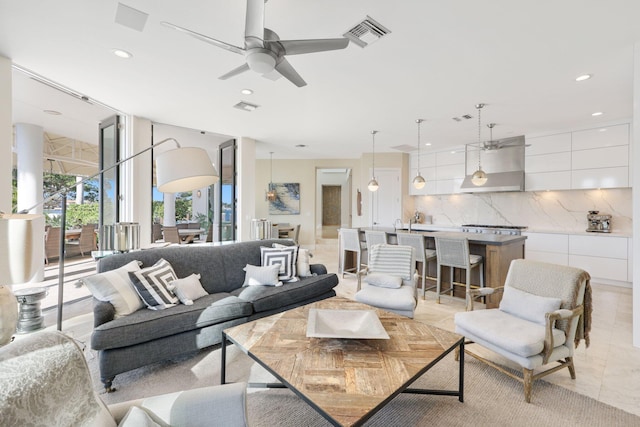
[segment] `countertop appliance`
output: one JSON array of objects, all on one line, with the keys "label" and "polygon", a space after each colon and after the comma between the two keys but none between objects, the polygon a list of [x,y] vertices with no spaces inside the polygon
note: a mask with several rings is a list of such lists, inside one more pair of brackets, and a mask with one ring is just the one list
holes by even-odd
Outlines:
[{"label": "countertop appliance", "polygon": [[468,224],[461,225],[461,232],[476,233],[492,234],[507,235],[521,235],[522,231],[526,230],[529,227],[525,226],[501,225]]},{"label": "countertop appliance", "polygon": [[588,232],[611,233],[611,224],[612,216],[607,214],[600,214],[599,211],[589,211],[587,218],[588,226],[586,230]]}]

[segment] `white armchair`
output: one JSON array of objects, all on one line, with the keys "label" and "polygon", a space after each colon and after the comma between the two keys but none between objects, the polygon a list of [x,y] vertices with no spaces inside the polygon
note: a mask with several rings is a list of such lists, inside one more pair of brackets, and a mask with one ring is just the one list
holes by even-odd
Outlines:
[{"label": "white armchair", "polygon": [[0,348],[0,419],[3,425],[105,426],[203,426],[219,425],[243,427],[247,426],[246,411],[246,384],[239,383],[208,387],[162,395],[118,404],[107,407],[95,392],[83,353],[72,339],[59,332],[40,332]]},{"label": "white armchair", "polygon": [[[591,301],[590,276],[586,271],[577,268],[520,259],[511,262],[504,288],[485,288],[468,291],[467,311],[455,314],[455,332],[465,336],[470,344],[475,343],[492,351],[519,365],[522,369],[522,377],[514,374],[493,361],[474,352],[471,345],[464,348],[466,353],[523,383],[526,402],[530,402],[533,382],[537,379],[566,367],[570,371],[571,378],[575,380],[575,369],[573,361],[573,350],[583,338],[588,347],[591,318]],[[499,292],[503,293],[499,308],[474,311],[474,298]]]}]

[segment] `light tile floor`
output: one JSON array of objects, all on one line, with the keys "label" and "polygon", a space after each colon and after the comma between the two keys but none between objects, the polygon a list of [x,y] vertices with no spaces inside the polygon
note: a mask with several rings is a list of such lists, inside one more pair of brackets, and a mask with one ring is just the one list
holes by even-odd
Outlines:
[{"label": "light tile floor", "polygon": [[[547,376],[544,380],[566,388],[635,414],[640,415],[640,349],[632,346],[632,300],[631,289],[603,285],[592,283],[594,306],[590,348],[586,349],[582,343],[575,354],[577,380],[571,380],[567,370],[563,370]],[[427,299],[419,300],[415,316],[416,320],[427,322],[449,330],[454,330],[453,317],[455,313],[464,310],[464,303],[461,299],[443,298],[441,304],[436,304],[433,292],[427,292]],[[64,331],[83,341],[89,340],[93,322],[91,300],[86,298],[75,303],[65,306],[63,327]],[[312,262],[325,264],[330,272],[338,272],[338,245],[336,239],[320,239],[313,251]],[[335,288],[338,295],[350,298],[354,295],[356,288],[356,279],[348,276],[344,278],[340,277],[340,284]],[[93,269],[78,258],[78,265],[67,269],[70,273],[75,270],[83,270],[83,274],[90,274]],[[69,296],[76,292],[78,297],[85,294],[86,290],[72,286],[74,281],[66,281]],[[55,310],[45,310],[45,322],[50,328],[55,326]],[[535,400],[535,384],[533,391]]]}]

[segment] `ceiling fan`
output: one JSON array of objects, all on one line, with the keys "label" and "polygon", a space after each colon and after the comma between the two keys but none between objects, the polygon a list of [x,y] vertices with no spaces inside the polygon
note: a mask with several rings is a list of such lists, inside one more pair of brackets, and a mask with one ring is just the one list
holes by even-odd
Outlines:
[{"label": "ceiling fan", "polygon": [[307,84],[287,60],[284,56],[343,49],[346,48],[350,41],[346,38],[297,40],[280,40],[277,34],[273,31],[264,27],[264,11],[266,0],[247,0],[244,44],[244,48],[229,44],[168,22],[161,22],[165,26],[183,32],[195,38],[226,50],[245,56],[246,63],[219,77],[222,81],[246,71],[251,70],[260,74],[265,75],[275,71],[300,88]]},{"label": "ceiling fan", "polygon": [[498,140],[494,140],[492,134],[493,127],[495,127],[497,123],[490,123],[486,125],[490,130],[490,139],[481,143],[481,149],[487,151],[492,151],[501,149],[506,148],[522,146],[528,146],[531,144],[525,144],[524,136],[520,136],[505,138]]}]

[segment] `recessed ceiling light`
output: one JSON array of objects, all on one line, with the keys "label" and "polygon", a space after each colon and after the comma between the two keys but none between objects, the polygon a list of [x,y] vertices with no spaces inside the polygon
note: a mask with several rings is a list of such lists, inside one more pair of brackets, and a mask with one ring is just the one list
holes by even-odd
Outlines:
[{"label": "recessed ceiling light", "polygon": [[428,142],[424,144],[426,145],[424,146],[430,146],[433,144],[429,142]]},{"label": "recessed ceiling light", "polygon": [[607,130],[607,128],[603,128],[599,129],[599,132],[606,132]]},{"label": "recessed ceiling light", "polygon": [[52,115],[61,115],[61,112],[54,110],[43,110],[44,113]]},{"label": "recessed ceiling light", "polygon": [[245,95],[249,95],[253,94],[253,90],[249,89],[245,89],[247,88],[241,90],[241,93]]},{"label": "recessed ceiling light", "polygon": [[575,78],[575,81],[579,82],[587,80],[591,78],[593,76],[590,74],[584,74]]},{"label": "recessed ceiling light", "polygon": [[130,52],[120,49],[112,49],[112,53],[118,57],[121,58],[128,59],[132,57],[133,56]]},{"label": "recessed ceiling light", "polygon": [[455,154],[456,153],[455,149],[454,151],[451,151],[451,154]]},{"label": "recessed ceiling light", "polygon": [[592,116],[600,116],[604,114],[603,112],[596,112],[592,113]]}]

